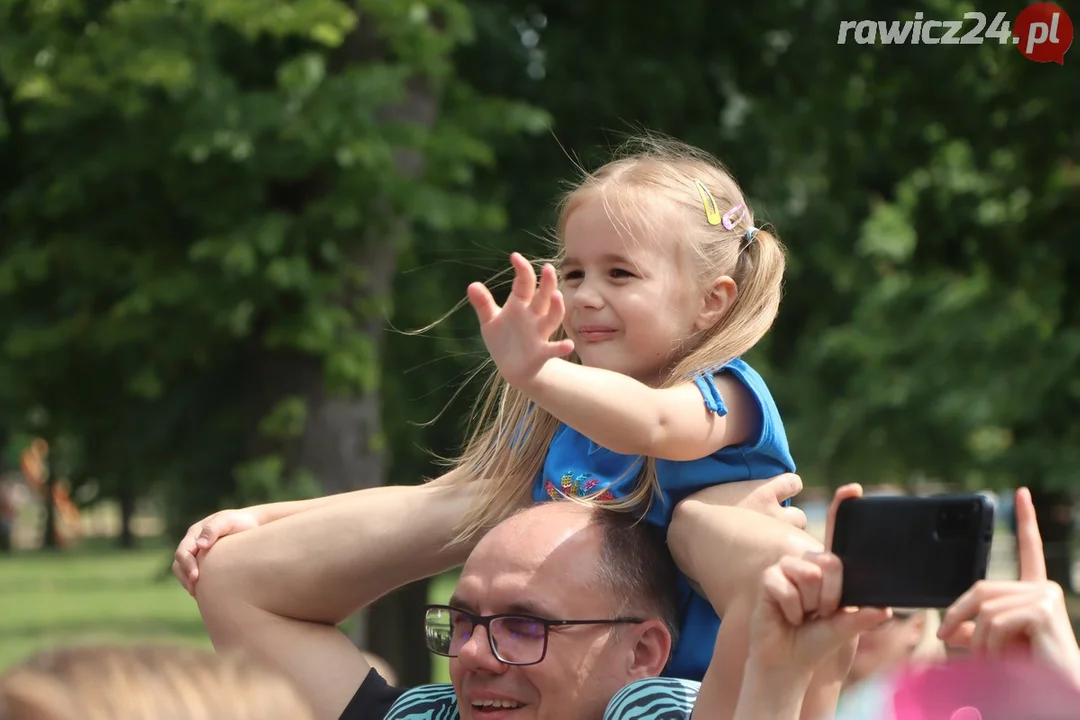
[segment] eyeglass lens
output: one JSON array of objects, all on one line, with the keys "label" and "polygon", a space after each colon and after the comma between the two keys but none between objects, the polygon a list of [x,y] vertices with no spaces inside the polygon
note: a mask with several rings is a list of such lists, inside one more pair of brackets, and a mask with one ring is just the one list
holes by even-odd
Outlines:
[{"label": "eyeglass lens", "polygon": [[[542,622],[526,617],[507,616],[494,619],[488,625],[489,641],[497,658],[506,663],[526,664],[536,662],[542,658],[545,649],[546,627]],[[470,639],[475,629],[473,616],[451,609],[428,609],[425,625],[427,644],[431,651],[441,655],[456,657],[465,643]]]}]

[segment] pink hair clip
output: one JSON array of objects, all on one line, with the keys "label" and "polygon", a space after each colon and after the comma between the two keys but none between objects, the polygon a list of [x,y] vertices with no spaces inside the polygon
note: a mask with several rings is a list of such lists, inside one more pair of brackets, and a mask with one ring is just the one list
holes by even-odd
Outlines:
[{"label": "pink hair clip", "polygon": [[[728,230],[732,230],[738,222],[742,219],[745,214],[745,203],[740,203],[726,212],[722,218],[723,227]],[[738,216],[733,218],[732,215],[738,211],[741,211]]]}]

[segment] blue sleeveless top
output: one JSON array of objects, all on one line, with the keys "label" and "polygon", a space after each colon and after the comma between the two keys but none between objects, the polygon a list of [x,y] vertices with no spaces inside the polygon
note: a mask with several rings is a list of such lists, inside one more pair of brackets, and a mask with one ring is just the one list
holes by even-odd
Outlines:
[{"label": "blue sleeveless top", "polygon": [[[669,526],[674,506],[681,500],[704,488],[722,483],[769,478],[795,470],[782,421],[774,400],[763,379],[744,361],[736,359],[716,371],[694,378],[707,408],[721,416],[728,413],[713,377],[727,372],[746,387],[758,405],[762,421],[745,444],[724,448],[704,458],[692,461],[656,460],[656,468],[662,496],[654,498],[644,517],[645,521],[665,529]],[[533,499],[538,503],[571,495],[579,497],[594,495],[603,499],[619,499],[633,493],[644,457],[618,454],[601,447],[568,426],[561,425],[549,446],[544,467],[534,486]],[[680,636],[664,676],[700,681],[711,661],[720,620],[707,600],[692,589],[687,578],[680,572],[678,580],[678,595],[680,606]]]}]

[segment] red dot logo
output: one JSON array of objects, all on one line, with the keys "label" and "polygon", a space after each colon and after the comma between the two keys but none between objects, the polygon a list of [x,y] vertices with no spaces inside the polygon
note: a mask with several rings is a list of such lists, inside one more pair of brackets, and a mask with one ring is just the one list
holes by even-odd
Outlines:
[{"label": "red dot logo", "polygon": [[1066,12],[1059,6],[1053,3],[1040,2],[1028,6],[1018,14],[1013,29],[1013,42],[1024,56],[1030,60],[1041,63],[1053,62],[1062,65],[1065,54],[1072,44],[1074,33],[1072,21]]}]

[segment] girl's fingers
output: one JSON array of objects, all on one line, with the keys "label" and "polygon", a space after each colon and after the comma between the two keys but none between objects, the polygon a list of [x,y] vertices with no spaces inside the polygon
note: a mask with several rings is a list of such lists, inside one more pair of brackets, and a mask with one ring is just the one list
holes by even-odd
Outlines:
[{"label": "girl's fingers", "polygon": [[493,296],[484,284],[477,282],[470,285],[467,293],[468,299],[474,310],[481,325],[485,325],[495,319],[498,314],[500,309]]},{"label": "girl's fingers", "polygon": [[531,264],[520,253],[513,253],[510,259],[515,271],[511,292],[511,296],[527,304],[531,303],[536,292],[537,280],[535,273]]},{"label": "girl's fingers", "polygon": [[552,313],[552,305],[555,296],[558,292],[558,286],[556,274],[553,267],[549,264],[545,264],[542,268],[539,283],[539,288],[531,302],[530,308],[538,317],[545,318]]}]

